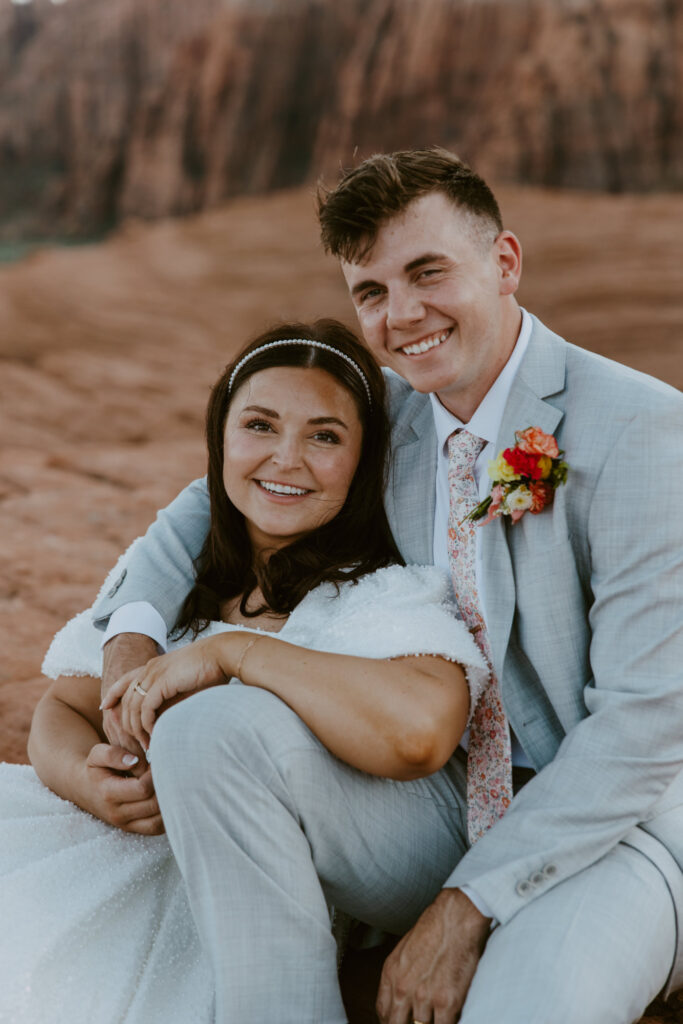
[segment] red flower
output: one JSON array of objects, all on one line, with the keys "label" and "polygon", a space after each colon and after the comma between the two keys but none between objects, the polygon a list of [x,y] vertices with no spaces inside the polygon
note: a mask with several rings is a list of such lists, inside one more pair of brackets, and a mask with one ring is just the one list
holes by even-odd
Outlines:
[{"label": "red flower", "polygon": [[539,456],[525,452],[518,447],[504,449],[503,457],[514,470],[517,473],[532,480],[540,480],[542,476],[542,469],[539,465]]}]

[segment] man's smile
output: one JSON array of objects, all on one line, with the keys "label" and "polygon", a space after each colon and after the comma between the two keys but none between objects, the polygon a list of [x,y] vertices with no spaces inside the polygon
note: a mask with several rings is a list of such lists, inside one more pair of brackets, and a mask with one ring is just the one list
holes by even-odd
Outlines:
[{"label": "man's smile", "polygon": [[400,353],[410,356],[415,356],[420,355],[440,345],[445,342],[452,332],[453,328],[449,328],[436,332],[414,342],[412,342],[398,349]]}]

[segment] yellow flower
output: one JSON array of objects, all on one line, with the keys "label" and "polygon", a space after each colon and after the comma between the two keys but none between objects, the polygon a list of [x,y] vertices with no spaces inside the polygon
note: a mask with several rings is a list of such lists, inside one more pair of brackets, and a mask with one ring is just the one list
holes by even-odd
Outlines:
[{"label": "yellow flower", "polygon": [[504,457],[502,452],[493,460],[489,461],[488,466],[488,475],[495,481],[501,481],[508,482],[520,479],[520,474],[516,473]]},{"label": "yellow flower", "polygon": [[538,459],[538,466],[541,471],[541,479],[546,479],[550,473],[552,468],[552,459],[546,455],[541,455]]}]

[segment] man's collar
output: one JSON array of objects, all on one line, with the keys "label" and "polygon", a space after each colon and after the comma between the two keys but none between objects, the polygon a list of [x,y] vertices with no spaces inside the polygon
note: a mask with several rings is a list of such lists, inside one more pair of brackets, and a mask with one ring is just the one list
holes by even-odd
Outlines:
[{"label": "man's collar", "polygon": [[522,321],[516,345],[507,362],[476,410],[468,423],[464,423],[442,405],[435,393],[429,393],[439,447],[443,447],[454,430],[464,428],[487,442],[494,443],[498,435],[511,387],[527,348],[531,335],[533,323],[531,316],[522,308]]}]

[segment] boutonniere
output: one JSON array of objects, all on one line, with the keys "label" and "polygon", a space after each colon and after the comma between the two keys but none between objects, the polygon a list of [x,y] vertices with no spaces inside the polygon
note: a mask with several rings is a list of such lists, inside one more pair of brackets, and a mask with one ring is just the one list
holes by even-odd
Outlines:
[{"label": "boutonniere", "polygon": [[515,445],[501,451],[495,460],[489,461],[488,472],[493,481],[492,493],[478,505],[466,518],[483,525],[502,515],[509,516],[514,524],[528,511],[537,514],[553,501],[555,489],[566,482],[568,467],[553,435],[547,434],[537,427],[529,427],[525,430],[515,432]]}]

